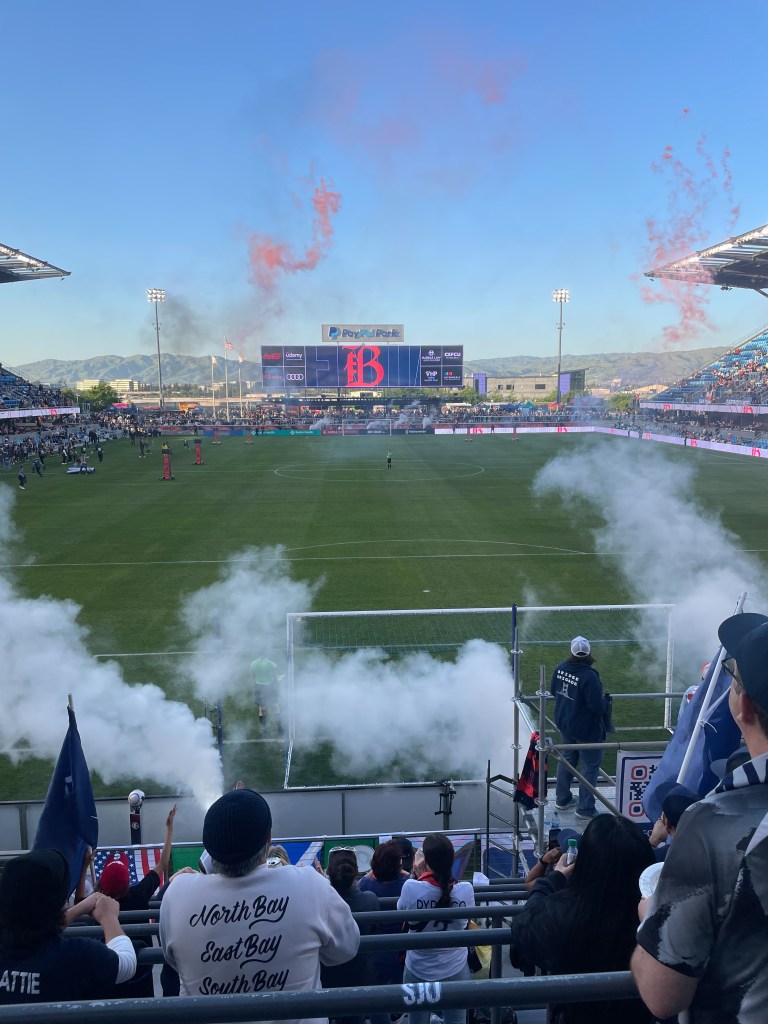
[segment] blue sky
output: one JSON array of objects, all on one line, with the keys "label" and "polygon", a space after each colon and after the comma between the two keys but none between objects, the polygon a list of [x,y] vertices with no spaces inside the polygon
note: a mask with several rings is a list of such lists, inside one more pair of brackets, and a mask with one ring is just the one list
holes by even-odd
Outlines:
[{"label": "blue sky", "polygon": [[[666,327],[681,348],[731,343],[768,320],[768,304],[756,293],[699,288],[703,322],[679,330],[680,303],[647,303],[639,277],[654,264],[646,221],[652,219],[666,252],[692,237],[698,247],[768,222],[762,168],[762,111],[766,88],[759,47],[768,26],[766,3],[744,0],[727,10],[719,3],[515,2],[272,3],[237,0],[118,4],[41,2],[1,7],[0,54],[7,91],[0,112],[0,148],[4,170],[0,240],[71,271],[70,279],[0,287],[0,358],[5,364],[153,351],[154,337],[147,287],[166,289],[160,332],[164,349],[197,356],[220,351],[225,334],[247,358],[258,358],[260,344],[318,344],[321,323],[404,323],[408,343],[465,345],[466,359],[519,354],[553,355],[558,341],[552,288],[570,287],[563,342],[564,353],[660,349]],[[338,195],[339,210],[319,222],[311,200],[315,189]],[[249,253],[282,252],[277,269],[254,268]]]}]

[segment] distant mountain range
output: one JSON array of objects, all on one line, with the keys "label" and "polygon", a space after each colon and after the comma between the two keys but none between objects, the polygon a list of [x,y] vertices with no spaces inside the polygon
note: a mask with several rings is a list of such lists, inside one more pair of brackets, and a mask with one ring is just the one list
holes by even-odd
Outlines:
[{"label": "distant mountain range", "polygon": [[[586,380],[589,387],[627,386],[638,387],[655,384],[668,384],[688,375],[712,361],[728,349],[722,347],[679,351],[627,353],[598,353],[578,356],[566,355],[562,356],[562,371],[586,368]],[[70,387],[84,379],[114,380],[133,379],[143,383],[157,384],[157,363],[154,355],[137,354],[127,357],[112,355],[98,356],[81,360],[45,360],[12,367],[28,379]],[[465,371],[485,372],[495,376],[548,374],[556,371],[555,357],[510,356],[465,361]],[[198,357],[163,353],[162,358],[163,384],[211,385],[210,356]],[[261,382],[261,364],[246,360],[240,366],[242,381]],[[223,357],[219,357],[213,373],[217,382],[224,379]],[[238,362],[231,359],[228,363],[229,380],[237,381]]]},{"label": "distant mountain range", "polygon": [[[701,368],[729,350],[726,346],[680,351],[624,353],[598,353],[574,356],[563,355],[561,367],[563,372],[585,368],[587,387],[631,386],[640,387],[657,384],[671,384]],[[518,375],[534,375],[556,373],[558,361],[553,357],[513,356],[465,362],[465,368],[497,376]]]}]

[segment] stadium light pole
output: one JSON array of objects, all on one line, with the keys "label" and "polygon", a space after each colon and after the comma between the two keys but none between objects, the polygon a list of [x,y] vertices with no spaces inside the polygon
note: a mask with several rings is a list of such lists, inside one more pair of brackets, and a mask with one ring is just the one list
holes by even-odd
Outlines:
[{"label": "stadium light pole", "polygon": [[159,402],[161,413],[164,408],[162,382],[161,357],[159,329],[158,308],[158,304],[165,301],[165,290],[156,288],[147,289],[147,298],[150,303],[154,303],[155,311],[155,319],[157,350],[157,356],[159,387]]},{"label": "stadium light pole", "polygon": [[552,291],[552,300],[560,305],[560,313],[558,329],[558,345],[557,368],[557,384],[556,397],[558,408],[561,401],[561,387],[560,383],[561,371],[562,340],[563,322],[563,305],[569,301],[570,297],[570,293],[568,289],[556,289]]}]

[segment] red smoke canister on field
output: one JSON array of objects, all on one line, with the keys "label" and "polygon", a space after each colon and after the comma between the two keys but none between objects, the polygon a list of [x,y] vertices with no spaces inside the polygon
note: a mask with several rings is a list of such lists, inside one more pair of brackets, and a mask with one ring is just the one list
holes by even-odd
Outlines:
[{"label": "red smoke canister on field", "polygon": [[198,438],[196,438],[194,443],[195,447],[195,465],[203,465],[201,454],[201,440]]}]

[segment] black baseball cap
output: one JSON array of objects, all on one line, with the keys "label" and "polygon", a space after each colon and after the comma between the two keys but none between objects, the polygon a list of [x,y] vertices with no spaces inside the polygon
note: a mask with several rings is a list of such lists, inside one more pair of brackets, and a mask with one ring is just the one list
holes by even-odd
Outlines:
[{"label": "black baseball cap", "polygon": [[[676,829],[683,814],[688,808],[701,799],[698,793],[680,784],[675,783],[671,786],[662,799],[662,811],[671,826]],[[660,785],[657,790],[657,798],[661,790]]]},{"label": "black baseball cap", "polygon": [[720,640],[729,655],[736,661],[740,678],[746,692],[758,705],[768,710],[768,617],[758,613],[740,613],[725,620],[719,627],[718,634]]}]

